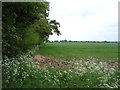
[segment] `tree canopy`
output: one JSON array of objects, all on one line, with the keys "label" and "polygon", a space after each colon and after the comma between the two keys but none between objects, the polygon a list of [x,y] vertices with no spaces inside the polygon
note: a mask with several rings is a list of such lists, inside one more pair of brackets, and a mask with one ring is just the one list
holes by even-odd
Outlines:
[{"label": "tree canopy", "polygon": [[12,57],[18,55],[18,54],[26,51],[34,47],[35,45],[40,44],[45,41],[50,37],[48,36],[54,34],[51,32],[55,32],[58,35],[60,35],[60,31],[59,31],[58,27],[60,27],[60,23],[55,20],[51,20],[48,18],[49,14],[49,2],[3,2],[2,9],[2,41],[3,39],[2,44],[3,48],[2,53],[3,53],[3,57],[5,56]]}]

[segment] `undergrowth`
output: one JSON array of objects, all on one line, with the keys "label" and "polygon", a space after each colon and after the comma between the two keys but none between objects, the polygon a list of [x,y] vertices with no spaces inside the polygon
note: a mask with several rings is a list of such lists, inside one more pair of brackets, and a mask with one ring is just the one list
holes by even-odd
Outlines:
[{"label": "undergrowth", "polygon": [[61,70],[55,71],[51,69],[43,69],[37,68],[35,64],[32,62],[33,56],[36,50],[37,49],[33,49],[26,54],[21,55],[19,58],[13,58],[12,60],[8,60],[10,59],[6,57],[6,58],[2,64],[2,78],[3,78],[2,82],[3,88],[118,88],[119,84],[118,83],[119,73],[118,69],[113,67],[109,68],[107,67],[107,63],[105,62],[97,62],[93,59],[95,58],[88,58],[88,60],[71,60],[72,65],[73,66],[65,70]]}]

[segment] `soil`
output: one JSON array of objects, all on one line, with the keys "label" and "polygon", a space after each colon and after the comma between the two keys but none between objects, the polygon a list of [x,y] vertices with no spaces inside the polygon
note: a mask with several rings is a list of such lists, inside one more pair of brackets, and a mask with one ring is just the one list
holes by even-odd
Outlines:
[{"label": "soil", "polygon": [[70,63],[70,62],[64,60],[52,58],[40,55],[38,52],[36,55],[35,53],[35,56],[33,58],[33,63],[34,61],[36,65],[41,68],[47,68],[52,69],[50,68],[59,69],[66,69],[64,68],[69,67]]},{"label": "soil", "polygon": [[[34,55],[33,60],[33,61],[36,65],[37,66],[40,68],[46,68],[50,69],[54,68],[56,70],[66,69],[71,67],[71,63],[68,61],[64,61],[66,60],[52,58],[40,55],[39,53],[38,53]],[[108,62],[107,67],[110,68],[119,68],[119,66],[120,62],[116,61],[112,62]]]},{"label": "soil", "polygon": [[111,67],[118,68],[120,67],[120,61],[110,61],[112,62],[108,62],[108,67],[111,68]]}]

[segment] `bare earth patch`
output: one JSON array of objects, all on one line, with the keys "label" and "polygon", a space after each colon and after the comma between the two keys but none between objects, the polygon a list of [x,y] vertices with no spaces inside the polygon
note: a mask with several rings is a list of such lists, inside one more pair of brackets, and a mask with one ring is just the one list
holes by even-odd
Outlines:
[{"label": "bare earth patch", "polygon": [[118,69],[120,65],[120,61],[111,61],[113,62],[108,62],[108,67],[111,68],[113,67]]},{"label": "bare earth patch", "polygon": [[[72,68],[73,63],[72,63],[69,61],[64,61],[66,60],[52,58],[40,55],[38,52],[37,54],[35,54],[32,61],[34,62],[37,67],[41,68],[45,68],[52,69],[53,68],[57,70],[63,69]],[[116,68],[114,69],[118,68],[119,64],[119,62],[115,61],[113,62],[107,62],[107,66],[104,66],[110,69],[111,68]]]},{"label": "bare earth patch", "polygon": [[70,62],[64,60],[52,58],[40,55],[38,52],[37,55],[36,53],[33,59],[33,61],[38,67],[43,68],[47,68],[52,69],[50,68],[59,69],[63,69],[67,67],[69,67],[70,63]]}]

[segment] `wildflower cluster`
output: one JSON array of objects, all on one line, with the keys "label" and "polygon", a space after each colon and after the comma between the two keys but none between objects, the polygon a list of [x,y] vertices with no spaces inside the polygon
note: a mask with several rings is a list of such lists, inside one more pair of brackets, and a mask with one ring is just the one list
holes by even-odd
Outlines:
[{"label": "wildflower cluster", "polygon": [[19,56],[21,57],[15,58],[10,59],[7,57],[6,56],[2,63],[2,80],[3,78],[2,83],[3,87],[22,87],[23,83],[24,85],[24,80],[28,77],[29,77],[30,74],[28,73],[32,72],[31,69],[32,71],[31,67],[33,67],[32,63],[31,65],[30,62],[32,60],[32,56],[35,52],[35,50],[39,47],[35,48],[32,50],[31,50],[27,52],[29,53],[25,54]]},{"label": "wildflower cluster", "polygon": [[54,69],[55,67],[51,69],[47,68],[42,68],[38,67],[37,69],[36,65],[32,62],[31,62],[33,58],[33,54],[34,54],[36,50],[34,49],[25,54],[21,55],[19,58],[13,58],[11,61],[10,59],[6,57],[6,58],[2,64],[2,68],[3,80],[3,86],[4,88],[8,87],[21,88],[90,88],[118,88],[119,85],[118,82],[119,75],[118,75],[120,71],[118,69],[118,62],[112,64],[114,65],[110,66],[107,62],[99,61],[96,58],[90,57],[89,56],[87,60],[81,59],[79,60],[75,59],[71,61],[69,61],[70,65],[69,67],[66,67],[66,69],[61,69],[54,71]]},{"label": "wildflower cluster", "polygon": [[[74,70],[77,75],[78,73],[78,76],[85,76],[85,74],[91,75],[89,74],[94,74],[94,76],[92,77],[88,77],[88,81],[89,80],[92,78],[94,78],[96,80],[98,80],[100,82],[98,86],[98,87],[105,88],[118,88],[119,84],[118,83],[120,70],[119,72],[118,67],[119,63],[117,61],[113,63],[112,64],[111,66],[108,62],[102,61],[98,61],[96,58],[90,57],[89,56],[87,60],[75,60],[74,58],[74,63],[72,60],[72,69],[70,70]],[[99,77],[95,78],[94,77],[95,77],[96,73]]]}]

